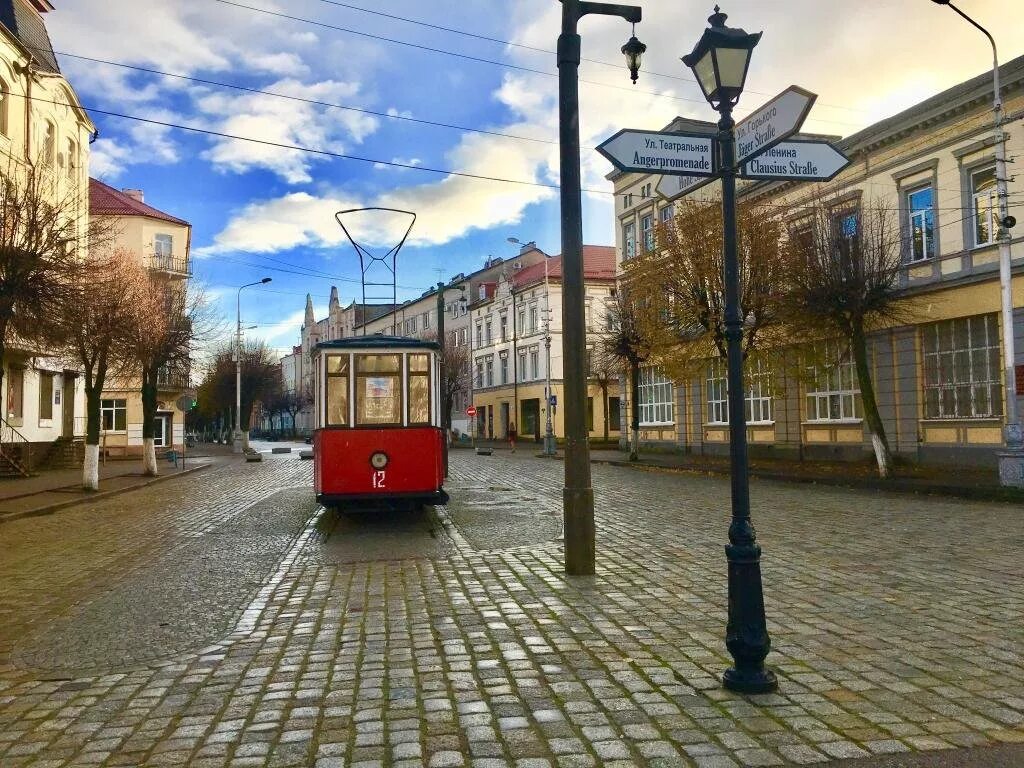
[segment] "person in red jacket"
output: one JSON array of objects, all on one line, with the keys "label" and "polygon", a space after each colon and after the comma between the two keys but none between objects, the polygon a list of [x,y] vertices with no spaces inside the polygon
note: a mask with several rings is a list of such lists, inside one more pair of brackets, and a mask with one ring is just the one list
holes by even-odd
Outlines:
[{"label": "person in red jacket", "polygon": [[517,434],[516,426],[514,422],[509,424],[507,431],[508,442],[511,448],[511,452],[514,453],[515,451],[515,445]]}]

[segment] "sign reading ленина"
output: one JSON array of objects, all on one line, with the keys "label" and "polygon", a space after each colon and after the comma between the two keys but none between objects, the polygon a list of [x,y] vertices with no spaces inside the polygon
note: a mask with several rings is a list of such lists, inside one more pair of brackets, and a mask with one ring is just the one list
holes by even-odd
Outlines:
[{"label": "sign reading \u043b\u0435\u043d\u0438\u043d\u0430", "polygon": [[817,97],[817,95],[796,86],[791,86],[780,94],[741,120],[737,121],[735,128],[736,160],[740,163],[763,152],[796,133],[806,118]]},{"label": "sign reading \u043b\u0435\u043d\u0438\u043d\u0430", "polygon": [[752,158],[741,167],[740,178],[749,179],[811,181],[826,181],[831,179],[850,163],[849,159],[831,144],[823,141],[801,140],[790,140],[781,142]]},{"label": "sign reading \u043b\u0435\u043d\u0438\u043d\u0430", "polygon": [[644,131],[626,129],[618,133],[596,148],[618,169],[625,172],[653,173],[696,176],[713,176],[717,170],[715,166],[714,137],[707,135]]}]

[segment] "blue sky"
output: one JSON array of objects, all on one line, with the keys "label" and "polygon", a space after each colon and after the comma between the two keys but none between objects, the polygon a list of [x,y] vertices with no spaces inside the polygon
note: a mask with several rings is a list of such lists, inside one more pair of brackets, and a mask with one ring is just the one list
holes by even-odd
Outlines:
[{"label": "blue sky", "polygon": [[[331,285],[336,285],[344,302],[359,296],[359,263],[332,215],[341,208],[375,205],[416,210],[419,219],[397,265],[401,299],[419,295],[439,278],[478,268],[489,255],[511,256],[510,235],[558,253],[560,235],[557,190],[544,186],[490,182],[424,172],[422,166],[557,185],[557,82],[553,50],[559,27],[560,4],[552,0],[376,0],[230,0],[59,0],[46,19],[63,68],[86,107],[242,136],[414,166],[410,169],[328,158],[91,113],[102,135],[93,146],[92,174],[115,186],[144,188],[147,202],[193,223],[194,272],[226,316],[234,320],[234,287],[270,275],[271,285],[243,293],[244,321],[261,326],[253,333],[280,348],[297,342],[306,292],[313,294],[318,318],[324,314]],[[740,114],[794,83],[820,94],[806,130],[844,136],[986,69],[991,59],[985,39],[951,12],[924,0],[879,0],[869,3],[822,3],[818,0],[738,0],[725,6],[732,24],[765,33],[754,59]],[[713,117],[678,57],[690,51],[710,10],[701,3],[647,2],[637,34],[649,47],[640,83],[631,88],[619,50],[631,31],[620,19],[589,18],[583,22],[584,56],[615,65],[585,62],[580,73],[584,186],[604,193],[585,195],[585,241],[600,244],[614,243],[608,164],[589,148],[622,127],[659,129],[677,114],[705,119]],[[994,30],[1004,62],[1024,52],[1024,16],[1015,0],[964,0],[963,7]],[[349,107],[514,135],[518,139],[439,127],[170,78],[82,60],[72,54]],[[395,236],[396,222],[380,219],[359,233],[385,251]],[[357,8],[416,19],[518,44],[508,45],[367,13]],[[366,37],[384,37],[503,63],[502,67]],[[950,55],[936,55],[937,40],[947,41]],[[305,23],[253,9],[308,19]]]}]

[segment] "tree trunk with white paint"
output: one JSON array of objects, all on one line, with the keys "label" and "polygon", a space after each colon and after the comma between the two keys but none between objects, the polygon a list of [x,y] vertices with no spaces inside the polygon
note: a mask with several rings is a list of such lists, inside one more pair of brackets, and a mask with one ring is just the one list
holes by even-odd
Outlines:
[{"label": "tree trunk with white paint", "polygon": [[95,491],[99,490],[99,445],[86,443],[85,450],[83,468],[83,476],[82,487],[87,490]]},{"label": "tree trunk with white paint", "polygon": [[154,476],[158,475],[158,470],[155,452],[155,439],[152,437],[143,438],[143,449],[144,475],[150,476]]}]

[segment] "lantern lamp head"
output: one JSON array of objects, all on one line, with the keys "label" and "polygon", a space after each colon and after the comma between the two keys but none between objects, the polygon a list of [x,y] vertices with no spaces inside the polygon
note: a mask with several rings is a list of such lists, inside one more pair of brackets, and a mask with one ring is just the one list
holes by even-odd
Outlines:
[{"label": "lantern lamp head", "polygon": [[646,45],[639,41],[635,34],[635,24],[634,27],[634,33],[624,46],[622,46],[621,51],[626,58],[628,68],[630,72],[632,82],[635,84],[638,79],[638,75],[641,65],[643,55],[647,49]]},{"label": "lantern lamp head", "polygon": [[710,27],[706,28],[692,53],[682,58],[683,62],[692,69],[705,97],[716,110],[731,109],[738,101],[742,93],[753,48],[758,44],[762,33],[747,34],[744,30],[725,27],[727,16],[716,4],[714,14],[708,18]]}]

